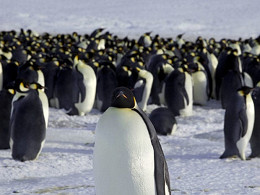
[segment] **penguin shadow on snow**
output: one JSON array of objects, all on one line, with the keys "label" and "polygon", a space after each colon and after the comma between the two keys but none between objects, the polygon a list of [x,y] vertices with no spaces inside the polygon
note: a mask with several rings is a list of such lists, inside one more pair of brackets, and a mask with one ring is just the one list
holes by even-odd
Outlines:
[{"label": "penguin shadow on snow", "polygon": [[206,139],[210,141],[221,142],[223,142],[224,138],[223,131],[224,130],[220,129],[215,131],[203,133],[197,134],[192,137],[196,138],[201,139]]},{"label": "penguin shadow on snow", "polygon": [[[83,144],[78,144],[72,143],[74,144],[67,142],[62,142],[62,145],[73,145],[75,147],[80,147],[84,146],[87,148],[82,149],[72,148],[68,148],[60,146],[60,147],[51,146],[51,144],[56,143],[54,142],[46,142],[46,146],[42,149],[42,155],[48,155],[48,153],[56,153],[73,154],[84,154],[84,155],[88,154],[92,154],[93,152],[93,148],[92,146],[90,147]],[[61,144],[60,141],[59,144]]]},{"label": "penguin shadow on snow", "polygon": [[218,160],[219,156],[219,154],[217,153],[212,153],[204,152],[206,153],[192,154],[191,152],[186,154],[182,154],[166,155],[167,162],[168,161],[169,161],[173,159],[186,160],[204,160],[202,159],[209,160]]}]

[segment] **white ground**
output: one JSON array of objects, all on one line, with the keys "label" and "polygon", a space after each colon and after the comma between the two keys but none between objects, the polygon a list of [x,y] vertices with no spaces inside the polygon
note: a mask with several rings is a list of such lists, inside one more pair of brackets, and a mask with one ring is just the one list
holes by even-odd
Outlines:
[{"label": "white ground", "polygon": [[[140,1],[135,0],[127,1],[116,0],[112,1],[106,0],[98,1],[90,0],[86,1],[50,0],[41,1],[37,0],[25,0],[21,1],[10,0],[1,2],[0,11],[0,30],[17,30],[21,28],[34,30],[40,33],[44,32],[57,33],[69,33],[76,31],[81,34],[88,33],[99,27],[104,27],[111,32],[120,36],[139,37],[143,32],[151,31],[164,37],[174,37],[178,34],[185,33],[184,38],[195,38],[200,35],[206,38],[213,37],[217,39],[226,38],[241,38],[255,37],[260,34],[260,4],[258,0],[245,1],[241,0],[221,0],[217,1],[189,0],[184,1],[178,0],[173,1],[169,0],[161,1],[150,0]],[[234,160],[220,160],[219,157],[224,150],[223,124],[224,112],[218,102],[212,100],[204,107],[194,106],[193,116],[185,118],[177,117],[178,127],[176,135],[165,137],[159,137],[168,163],[173,194],[260,194],[260,159],[253,159],[248,161]],[[51,109],[46,143],[38,160],[23,163],[12,160],[10,150],[0,150],[0,194],[10,194],[14,192],[24,194],[34,193],[43,194],[86,194],[91,195],[95,194],[92,166],[95,126],[101,114],[95,108],[86,116],[68,116],[61,110]],[[150,105],[147,112],[151,112],[156,106]],[[246,155],[251,154],[249,146]]]}]

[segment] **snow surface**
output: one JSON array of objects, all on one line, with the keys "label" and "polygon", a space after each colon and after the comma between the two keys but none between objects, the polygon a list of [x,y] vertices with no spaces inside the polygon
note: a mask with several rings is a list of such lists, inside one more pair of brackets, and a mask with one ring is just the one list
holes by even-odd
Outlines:
[{"label": "snow surface", "polygon": [[[110,32],[119,36],[138,37],[145,32],[150,31],[163,37],[174,37],[181,33],[185,33],[184,38],[193,39],[200,35],[206,38],[214,37],[218,39],[225,38],[246,38],[259,36],[260,30],[260,5],[259,0],[228,0],[209,1],[197,0],[165,0],[161,1],[149,0],[140,1],[102,0],[98,1],[92,0],[77,0],[73,1],[65,0],[27,0],[19,1],[11,0],[5,1],[1,0],[0,13],[0,30],[17,30],[21,28],[34,30],[39,33],[47,32],[52,33],[70,33],[75,31],[81,34],[92,32],[96,28],[103,27]],[[224,112],[217,101],[211,100],[205,107],[194,106],[193,115],[185,118],[177,117],[178,129],[174,135],[165,137],[159,136],[169,168],[172,192],[174,194],[260,194],[260,159],[254,159],[246,161],[237,160],[220,160],[219,157],[224,150],[223,124]],[[68,116],[61,110],[51,108],[49,119],[46,142],[41,154],[36,161],[19,162],[12,160],[10,150],[0,150],[0,194],[18,193],[23,194],[86,194],[91,195],[95,194],[92,165],[94,140],[94,130],[101,113],[94,109],[86,116]],[[148,105],[148,113],[157,106]],[[250,154],[249,146],[246,155]]]}]

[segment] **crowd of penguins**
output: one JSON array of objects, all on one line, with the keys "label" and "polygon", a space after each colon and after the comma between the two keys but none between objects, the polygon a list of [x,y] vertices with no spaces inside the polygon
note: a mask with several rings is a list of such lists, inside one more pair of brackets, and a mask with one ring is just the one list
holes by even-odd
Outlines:
[{"label": "crowd of penguins", "polygon": [[145,111],[148,104],[160,105],[158,109],[153,110],[149,116],[158,134],[165,135],[172,134],[176,128],[176,116],[191,116],[194,104],[205,106],[210,99],[216,99],[220,101],[223,109],[226,109],[224,125],[225,143],[225,151],[221,158],[236,156],[245,159],[245,147],[250,140],[252,152],[251,157],[260,156],[260,108],[260,37],[236,40],[230,39],[222,39],[217,42],[214,38],[206,39],[199,36],[196,40],[192,41],[185,40],[182,33],[175,38],[164,38],[149,32],[144,34],[137,39],[121,38],[99,27],[90,34],[81,35],[75,32],[71,34],[59,34],[53,35],[48,33],[38,34],[30,30],[10,31],[0,31],[0,149],[12,148],[12,157],[16,160],[24,161],[36,159],[44,145],[49,112],[49,107],[64,109],[68,115],[86,115],[93,107],[103,112],[110,106],[112,93],[116,87],[124,86],[132,90],[140,108]]}]

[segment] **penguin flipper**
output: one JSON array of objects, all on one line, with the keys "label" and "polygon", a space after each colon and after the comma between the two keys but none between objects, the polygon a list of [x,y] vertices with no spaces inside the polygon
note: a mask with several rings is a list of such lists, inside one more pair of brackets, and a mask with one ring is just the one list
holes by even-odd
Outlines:
[{"label": "penguin flipper", "polygon": [[78,73],[78,83],[77,81],[80,95],[79,97],[82,99],[80,101],[78,97],[78,102],[83,102],[85,99],[86,95],[86,91],[85,86],[83,81],[84,79],[83,75],[80,73]]},{"label": "penguin flipper", "polygon": [[183,95],[187,102],[187,105],[189,105],[189,99],[188,94],[185,88],[183,87],[185,86],[182,86],[180,87]]},{"label": "penguin flipper", "polygon": [[154,150],[155,170],[155,183],[156,187],[157,195],[163,195],[168,194],[165,192],[166,188],[165,188],[167,184],[167,186],[169,194],[171,194],[170,191],[170,179],[167,164],[165,157],[158,138],[157,135],[156,131],[152,123],[144,112],[139,108],[136,108],[132,110],[134,110],[142,117],[146,125],[149,132],[150,137],[152,145]]},{"label": "penguin flipper", "polygon": [[246,135],[247,131],[248,124],[246,110],[244,110],[244,109],[239,112],[240,130],[240,136],[243,137]]}]

